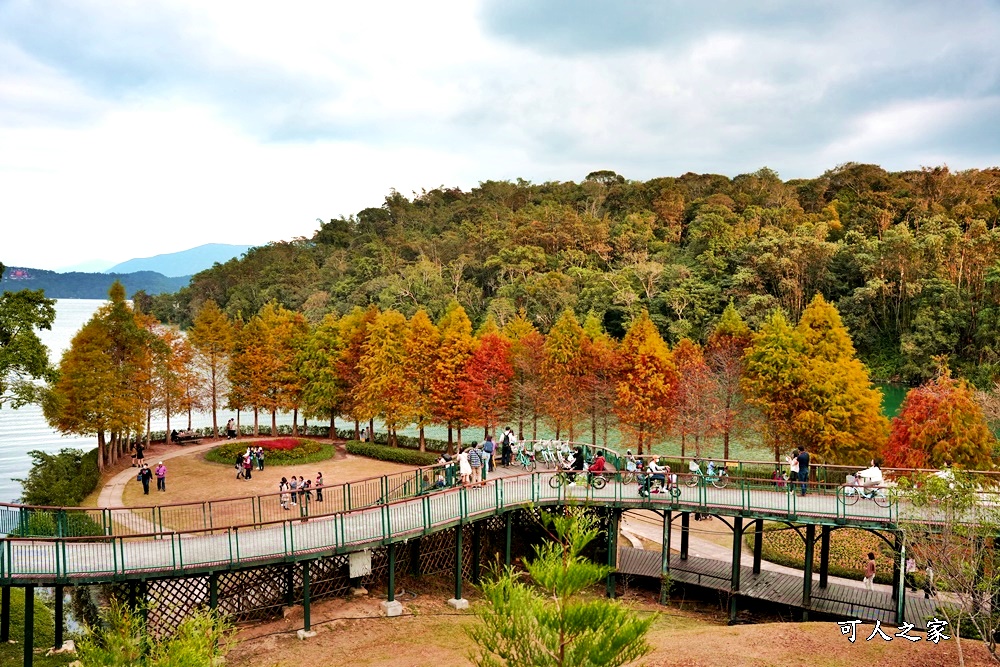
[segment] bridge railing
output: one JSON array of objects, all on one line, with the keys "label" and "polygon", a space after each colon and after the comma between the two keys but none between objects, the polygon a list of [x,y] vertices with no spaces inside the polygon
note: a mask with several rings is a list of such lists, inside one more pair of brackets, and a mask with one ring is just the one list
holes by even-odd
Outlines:
[{"label": "bridge railing", "polygon": [[[899,520],[899,503],[895,499],[884,509],[866,498],[847,506],[841,489],[832,494],[820,493],[824,484],[813,482],[805,499],[789,489],[762,488],[763,480],[747,477],[720,489],[699,477],[694,487],[681,483],[679,496],[663,494],[640,498],[637,485],[611,483],[599,490],[583,484],[573,487],[550,485],[551,473],[529,473],[494,479],[485,487],[451,489],[381,504],[307,516],[296,515],[235,526],[133,534],[57,538],[9,537],[0,541],[0,582],[13,579],[68,580],[83,578],[90,580],[179,573],[192,570],[244,567],[259,563],[307,557],[311,554],[387,542],[433,532],[441,528],[520,506],[572,502],[597,502],[629,507],[669,508],[693,511],[729,510],[766,514],[794,520],[805,515],[822,519],[891,524]],[[922,517],[930,521],[942,519],[932,509]]]},{"label": "bridge railing", "polygon": [[[141,535],[160,532],[169,533],[198,529],[216,530],[232,527],[286,520],[291,512],[283,508],[279,490],[267,494],[202,501],[122,508],[45,507],[0,503],[0,534],[25,537],[34,536],[81,537],[100,535]],[[349,511],[419,496],[436,490],[435,483],[440,466],[429,466],[402,472],[322,487],[323,501],[319,500],[315,487],[307,495],[296,493],[293,516],[304,517]],[[789,489],[798,482],[773,478],[773,471],[787,471],[787,466],[773,461],[727,461],[715,459],[719,465],[726,465],[731,481],[746,490]],[[814,465],[810,467],[809,493],[835,495],[848,475],[858,470],[854,466]],[[793,511],[794,499],[781,499],[765,495],[758,497],[745,496],[743,502],[746,509]],[[613,467],[620,469],[625,467],[615,450],[578,443],[564,443],[573,446],[586,446],[591,454],[598,449],[605,451]],[[674,472],[684,476],[693,457],[658,457],[666,460]],[[988,489],[1000,488],[1000,473],[975,473],[982,487]],[[885,478],[891,480],[934,471],[906,469],[884,469]],[[445,468],[446,489],[457,480],[457,463]],[[717,496],[709,486],[705,486],[704,505]],[[718,500],[730,506],[728,496],[718,496]],[[533,441],[536,447],[547,441]]]}]

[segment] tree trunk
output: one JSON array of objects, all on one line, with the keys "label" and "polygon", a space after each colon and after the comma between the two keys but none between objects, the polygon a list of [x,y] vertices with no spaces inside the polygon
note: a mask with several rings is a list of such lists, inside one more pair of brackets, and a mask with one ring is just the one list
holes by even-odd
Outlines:
[{"label": "tree trunk", "polygon": [[681,439],[681,456],[682,458],[686,456],[686,435],[683,431],[681,434],[682,438]]},{"label": "tree trunk", "polygon": [[240,422],[241,410],[237,408],[236,413],[236,431],[238,435],[240,432]]},{"label": "tree trunk", "polygon": [[216,368],[215,363],[211,363],[211,386],[212,392],[211,403],[212,415],[213,433],[215,438],[219,438],[219,433],[217,417],[217,391]]},{"label": "tree trunk", "polygon": [[455,453],[453,437],[453,430],[451,422],[449,420],[447,427],[447,451],[450,456]]},{"label": "tree trunk", "polygon": [[335,420],[336,419],[334,411],[331,408],[331,413],[329,431],[328,436],[330,439],[334,439],[337,437]]},{"label": "tree trunk", "polygon": [[522,416],[519,416],[518,423],[518,439],[523,441],[524,437],[524,420]]},{"label": "tree trunk", "polygon": [[359,442],[361,437],[360,432],[360,424],[358,420],[354,420],[354,439]]},{"label": "tree trunk", "polygon": [[255,405],[253,409],[254,414],[254,418],[253,433],[254,437],[259,435],[259,420],[258,409]]},{"label": "tree trunk", "polygon": [[187,430],[190,431],[192,430],[192,411],[191,404],[192,403],[188,402],[187,415]]},{"label": "tree trunk", "polygon": [[724,456],[725,459],[728,460],[730,455],[730,434],[728,428],[723,434]]},{"label": "tree trunk", "polygon": [[533,414],[532,419],[532,440],[537,442],[537,425],[538,419],[537,414]]},{"label": "tree trunk", "polygon": [[374,422],[373,418],[369,420],[368,426],[370,437],[370,442],[373,443],[375,442],[374,429]]},{"label": "tree trunk", "polygon": [[296,437],[299,435],[298,428],[298,419],[297,421],[298,414],[298,410],[296,406],[293,410],[293,416],[292,435]]},{"label": "tree trunk", "polygon": [[[150,442],[151,432],[151,409],[147,409],[147,419],[145,439],[146,445],[148,447]],[[168,426],[167,441],[169,444],[169,428]]]},{"label": "tree trunk", "polygon": [[422,423],[419,427],[419,452],[425,452],[426,450],[425,438],[424,427]]},{"label": "tree trunk", "polygon": [[457,434],[457,446],[460,451],[462,447],[462,426],[460,421],[456,426]]},{"label": "tree trunk", "polygon": [[97,435],[98,445],[98,461],[99,471],[103,472],[106,465],[105,455],[106,457],[105,434],[103,429],[98,431]]},{"label": "tree trunk", "polygon": [[[171,445],[172,439],[171,434],[170,415],[169,405],[165,412],[166,418],[166,443]],[[147,431],[149,430],[149,426],[147,424]]]},{"label": "tree trunk", "polygon": [[591,426],[592,436],[592,445],[596,447],[597,443],[597,412],[595,406],[592,410]]},{"label": "tree trunk", "polygon": [[271,412],[271,430],[270,437],[277,437],[277,426],[276,419],[277,409],[273,408],[270,412]]}]

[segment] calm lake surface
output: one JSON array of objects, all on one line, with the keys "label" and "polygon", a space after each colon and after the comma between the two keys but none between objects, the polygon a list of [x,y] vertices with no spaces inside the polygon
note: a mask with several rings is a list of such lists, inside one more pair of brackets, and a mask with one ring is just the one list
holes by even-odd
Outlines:
[{"label": "calm lake surface", "polygon": [[[26,452],[33,450],[56,452],[64,448],[77,448],[87,450],[96,447],[96,439],[61,435],[48,426],[38,406],[26,406],[18,410],[6,408],[0,409],[0,502],[13,501],[19,497],[22,487],[13,479],[26,477],[32,461]],[[77,332],[106,301],[100,300],[59,299],[56,304],[56,319],[52,330],[40,332],[39,336],[49,349],[53,363],[57,363]],[[888,417],[895,416],[908,388],[896,385],[877,385],[885,396],[883,408]],[[211,414],[193,414],[192,426],[197,428],[211,426]],[[446,438],[446,431],[442,428],[427,428],[427,437]],[[187,415],[175,415],[172,419],[172,427],[187,426]],[[152,430],[163,430],[166,426],[164,418],[154,418]],[[467,440],[481,435],[479,427],[465,430]],[[220,411],[219,422],[222,426],[232,414]],[[403,435],[416,435],[416,428],[399,429]],[[270,416],[263,412],[260,417],[261,424],[270,424]],[[252,415],[243,414],[240,423],[252,423]],[[281,414],[278,423],[291,423],[290,417]],[[589,430],[584,428],[581,432],[582,439],[588,439]],[[338,420],[338,428],[349,427],[346,422]],[[539,437],[553,437],[546,433]]]}]

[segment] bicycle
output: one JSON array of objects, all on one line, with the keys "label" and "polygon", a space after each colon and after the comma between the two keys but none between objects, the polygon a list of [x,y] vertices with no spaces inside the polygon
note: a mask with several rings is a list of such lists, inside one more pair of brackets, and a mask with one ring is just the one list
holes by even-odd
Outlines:
[{"label": "bicycle", "polygon": [[557,488],[573,483],[578,480],[584,485],[588,485],[595,489],[601,489],[605,487],[607,483],[607,479],[602,473],[590,473],[586,470],[580,471],[574,471],[560,470],[552,475],[549,480],[549,485],[553,488]]},{"label": "bicycle", "polygon": [[693,487],[698,485],[700,479],[704,479],[706,484],[710,483],[717,488],[724,488],[729,484],[730,478],[725,467],[715,469],[710,473],[703,473],[699,467],[697,470],[691,470],[691,474],[686,477],[685,484],[689,487]]},{"label": "bicycle", "polygon": [[882,486],[865,488],[861,486],[851,485],[843,485],[843,496],[845,505],[855,505],[861,497],[871,500],[878,506],[883,508],[887,508],[893,503],[888,489]]},{"label": "bicycle", "polygon": [[677,482],[677,475],[670,472],[669,476],[670,480],[668,484],[665,477],[663,480],[658,477],[649,480],[649,474],[640,474],[637,475],[637,480],[639,484],[639,493],[640,497],[649,497],[654,493],[667,493],[674,499],[678,499],[681,494],[681,489]]},{"label": "bicycle", "polygon": [[522,466],[525,471],[532,472],[536,470],[537,466],[534,454],[529,452],[524,448],[522,447],[517,450],[515,461],[516,464]]}]

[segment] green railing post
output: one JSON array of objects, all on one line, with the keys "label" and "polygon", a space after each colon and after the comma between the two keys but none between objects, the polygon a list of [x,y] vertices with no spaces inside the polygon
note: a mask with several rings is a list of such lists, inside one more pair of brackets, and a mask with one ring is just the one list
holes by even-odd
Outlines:
[{"label": "green railing post", "polygon": [[350,489],[350,484],[345,484],[344,487],[345,501],[345,505],[344,510],[349,511],[353,509],[352,505]]},{"label": "green railing post", "polygon": [[235,547],[236,557],[236,563],[240,562],[239,543],[239,527],[235,527],[227,530],[227,539],[229,550],[229,558],[231,566],[234,563],[233,558],[233,542],[235,536],[236,549]]},{"label": "green railing post", "polygon": [[383,475],[380,479],[381,498],[382,498],[381,502],[388,502],[388,480],[387,476]]},{"label": "green railing post", "polygon": [[56,533],[58,537],[69,537],[69,532],[68,521],[66,512],[63,508],[56,511]]}]

